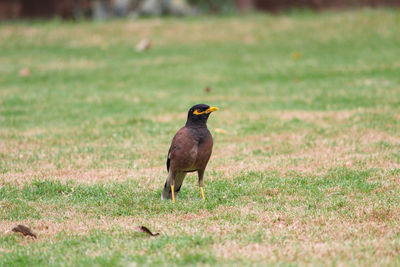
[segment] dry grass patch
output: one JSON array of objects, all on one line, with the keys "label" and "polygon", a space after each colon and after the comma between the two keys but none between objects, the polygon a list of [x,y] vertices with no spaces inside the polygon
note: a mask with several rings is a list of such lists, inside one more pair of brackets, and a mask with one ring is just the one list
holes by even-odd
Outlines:
[{"label": "dry grass patch", "polygon": [[[222,208],[212,212],[201,210],[196,213],[179,214],[175,213],[171,214],[163,214],[159,216],[123,216],[119,217],[99,216],[99,217],[86,213],[79,212],[78,210],[69,208],[62,214],[51,209],[51,207],[47,207],[48,211],[42,214],[45,219],[31,219],[18,221],[18,224],[23,224],[32,228],[32,230],[38,234],[38,239],[44,242],[64,237],[57,237],[61,232],[67,236],[74,235],[88,235],[92,230],[110,231],[118,229],[118,231],[133,230],[137,230],[138,226],[143,225],[147,226],[155,232],[159,232],[163,235],[179,236],[180,235],[205,235],[216,232],[220,233],[224,232],[225,234],[234,233],[231,231],[224,231],[221,227],[215,228],[214,224],[207,227],[207,223],[211,217],[218,215],[221,211],[228,212],[227,208]],[[14,221],[5,220],[0,222],[0,233],[6,233],[17,223]],[[199,226],[206,226],[205,230]],[[43,205],[42,210],[46,209]]]},{"label": "dry grass patch", "polygon": [[[262,232],[262,238],[256,243],[250,243],[244,239],[227,240],[214,245],[217,256],[223,259],[234,259],[238,260],[246,258],[255,261],[265,260],[273,262],[280,261],[287,261],[291,262],[301,260],[309,263],[315,260],[330,263],[333,257],[341,258],[345,262],[353,258],[354,254],[360,255],[359,261],[363,259],[364,248],[373,249],[378,256],[391,258],[396,256],[400,250],[400,244],[394,240],[400,231],[400,226],[397,218],[393,217],[393,221],[383,221],[378,217],[366,215],[371,220],[364,220],[365,216],[354,219],[337,218],[335,214],[328,216],[320,215],[315,218],[311,217],[300,218],[287,211],[287,215],[283,214],[279,215],[266,212],[255,212],[254,216],[258,220],[248,224],[242,231],[251,235],[251,229],[256,229]],[[396,208],[395,215],[400,211]],[[247,208],[244,213],[248,212]]]},{"label": "dry grass patch", "polygon": [[[24,40],[26,44],[35,45],[53,45],[61,43],[69,47],[99,47],[105,50],[109,49],[111,45],[123,44],[132,46],[132,52],[136,43],[145,38],[153,38],[155,46],[172,44],[177,42],[177,36],[185,36],[178,41],[182,44],[216,43],[239,42],[248,45],[254,45],[261,41],[266,41],[270,42],[282,33],[292,33],[296,31],[312,28],[316,31],[321,31],[316,41],[325,43],[351,37],[348,32],[340,30],[342,21],[352,24],[359,24],[361,19],[364,23],[370,23],[370,20],[365,20],[362,15],[346,14],[339,19],[335,16],[330,16],[315,23],[315,18],[311,20],[307,19],[301,20],[280,16],[273,18],[259,16],[256,24],[252,18],[232,18],[228,19],[208,18],[201,23],[189,23],[185,20],[172,20],[166,21],[156,18],[128,22],[114,21],[103,24],[84,23],[79,27],[74,27],[68,24],[55,24],[45,29],[40,29],[34,26],[22,25],[10,25],[0,28],[0,38],[2,46],[11,39],[20,38]],[[381,35],[387,31],[375,29],[373,33]],[[382,25],[393,23],[390,17]],[[269,26],[260,28],[260,23]],[[363,32],[352,33],[359,35]]]},{"label": "dry grass patch", "polygon": [[[331,168],[342,166],[352,167],[394,169],[400,167],[400,162],[391,155],[397,151],[397,147],[400,143],[400,137],[383,131],[351,128],[351,129],[332,136],[314,135],[311,140],[308,131],[302,131],[290,133],[268,133],[260,135],[235,136],[231,133],[225,134],[213,133],[216,140],[208,171],[225,172],[227,178],[242,171],[276,171],[283,175],[289,171],[318,174],[323,174]],[[126,148],[128,154],[132,150],[141,155],[141,158],[130,160],[112,155],[113,159],[102,159],[103,167],[92,167],[103,155],[96,153],[74,153],[73,147],[65,151],[57,147],[47,147],[30,139],[22,141],[13,140],[0,144],[0,152],[10,161],[6,161],[9,170],[5,173],[0,174],[0,179],[4,181],[22,183],[35,178],[52,178],[64,181],[71,179],[88,183],[108,181],[141,180],[159,181],[164,179],[166,174],[164,157],[169,145],[163,145],[166,151],[160,151],[160,145],[154,144],[150,146],[133,144],[129,142],[117,145]],[[184,115],[176,115],[156,117],[155,121],[182,119]],[[71,156],[62,157],[57,160],[54,156],[65,152],[72,153]],[[109,168],[115,163],[125,162],[126,166]],[[91,148],[98,149],[98,144],[92,144]],[[26,165],[29,160],[34,160],[34,164]],[[391,144],[382,148],[380,143]],[[26,133],[30,137],[38,132]]]},{"label": "dry grass patch", "polygon": [[43,63],[35,66],[38,70],[45,71],[52,71],[73,70],[78,70],[76,69],[85,70],[92,70],[98,68],[104,67],[104,63],[90,60],[86,59],[76,59],[78,60],[63,61],[61,60]]},{"label": "dry grass patch", "polygon": [[[259,171],[272,170],[282,173],[292,170],[308,173],[321,174],[327,170],[338,166],[391,169],[400,168],[400,162],[391,156],[396,150],[400,143],[400,136],[391,134],[380,130],[353,128],[341,131],[333,135],[314,135],[305,130],[288,133],[267,133],[263,135],[249,135],[243,137],[224,136],[222,145],[217,143],[210,164],[212,169],[219,171],[227,171],[231,174],[242,170],[255,170]],[[390,144],[390,147],[380,147],[381,143]],[[305,113],[310,119],[312,115]],[[295,115],[290,114],[289,118]],[[343,118],[342,114],[338,117]]]},{"label": "dry grass patch", "polygon": [[122,182],[127,180],[138,181],[140,185],[150,189],[155,189],[161,186],[160,180],[164,180],[167,177],[166,170],[158,168],[144,168],[132,170],[132,169],[85,169],[58,169],[53,166],[49,166],[48,168],[44,168],[40,171],[32,170],[26,170],[23,172],[0,174],[0,181],[21,185],[25,184],[35,179],[44,180],[59,181],[64,182],[72,180],[82,183],[89,184],[109,182]]},{"label": "dry grass patch", "polygon": [[[15,37],[24,39],[26,43],[33,45],[53,45],[62,43],[68,47],[99,47],[106,50],[112,45],[121,44],[125,44],[132,45],[132,53],[137,42],[144,38],[154,38],[155,46],[164,45],[172,43],[176,43],[176,36],[186,36],[186,38],[180,39],[180,43],[189,44],[201,42],[211,43],[215,42],[238,41],[253,44],[256,40],[254,34],[258,28],[254,23],[250,22],[234,20],[223,22],[223,27],[219,26],[222,22],[213,20],[202,24],[193,23],[186,23],[183,21],[172,20],[167,22],[156,18],[122,23],[117,21],[99,25],[88,23],[80,27],[72,27],[68,25],[61,24],[53,27],[41,30],[37,28],[23,25],[13,25],[6,28],[0,28],[0,36],[2,40],[8,40]],[[73,40],[70,36],[74,36]]]},{"label": "dry grass patch", "polygon": [[359,264],[371,263],[370,260],[365,258],[365,250],[373,251],[374,255],[387,262],[390,262],[398,254],[399,246],[397,242],[386,239],[377,239],[369,241],[362,240],[356,241],[350,240],[343,242],[312,242],[308,243],[304,242],[284,242],[284,244],[274,244],[270,245],[258,244],[253,244],[241,245],[234,241],[226,242],[220,245],[214,246],[214,248],[219,259],[240,261],[244,259],[250,259],[251,261],[276,262],[282,261],[287,262],[297,262],[301,260],[303,264],[320,263],[328,265],[332,263],[332,259],[337,259],[336,264],[342,264],[346,265],[350,261]]},{"label": "dry grass patch", "polygon": [[[282,120],[289,121],[295,119],[303,120],[304,121],[317,123],[321,126],[326,125],[333,125],[330,123],[342,123],[346,122],[355,114],[360,112],[360,110],[351,110],[329,111],[303,111],[301,110],[289,111],[278,111],[272,112],[272,116],[273,116]],[[329,124],[326,124],[328,120]]]}]

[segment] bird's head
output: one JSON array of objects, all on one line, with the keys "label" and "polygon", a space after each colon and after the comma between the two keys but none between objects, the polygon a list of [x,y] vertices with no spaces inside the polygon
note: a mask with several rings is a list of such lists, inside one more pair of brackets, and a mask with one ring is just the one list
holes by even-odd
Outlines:
[{"label": "bird's head", "polygon": [[206,124],[208,118],[211,113],[218,110],[218,108],[216,107],[211,107],[205,104],[198,104],[189,109],[188,114],[186,125],[199,125]]}]

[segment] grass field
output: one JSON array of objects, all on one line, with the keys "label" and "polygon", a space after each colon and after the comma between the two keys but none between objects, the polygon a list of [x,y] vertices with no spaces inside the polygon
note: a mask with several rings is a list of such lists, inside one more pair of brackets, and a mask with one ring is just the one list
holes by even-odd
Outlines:
[{"label": "grass field", "polygon": [[[49,21],[51,22],[0,23],[0,266],[67,266],[204,265],[350,265],[399,266],[400,259],[400,12],[395,10],[360,10],[337,13],[296,13],[276,16],[258,15],[177,19],[151,19],[102,23]],[[185,123],[188,108],[197,103],[206,103],[221,108],[210,117],[208,125],[214,137],[214,149],[205,177],[206,203],[201,200],[196,174],[187,177],[177,203],[159,200],[166,176],[165,160],[171,139],[176,131]],[[36,241],[7,231],[19,223],[30,226],[39,235]],[[135,45],[144,37],[153,39],[153,48],[146,53],[135,53]],[[152,238],[136,230],[138,225],[144,225],[161,235]],[[213,89],[210,93],[204,92],[207,85]]]}]

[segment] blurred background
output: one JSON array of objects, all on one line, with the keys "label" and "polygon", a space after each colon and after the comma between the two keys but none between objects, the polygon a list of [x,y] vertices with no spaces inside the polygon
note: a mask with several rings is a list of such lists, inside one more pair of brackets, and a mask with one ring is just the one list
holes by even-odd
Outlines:
[{"label": "blurred background", "polygon": [[0,19],[39,18],[44,18],[59,17],[65,19],[73,19],[88,18],[98,20],[102,20],[112,17],[158,16],[163,15],[185,16],[203,13],[216,14],[238,12],[260,11],[273,12],[279,12],[302,8],[317,10],[334,8],[337,9],[344,9],[360,7],[400,6],[400,0],[284,0],[280,1],[272,0],[0,0]]},{"label": "blurred background", "polygon": [[[0,0],[0,172],[0,266],[64,266],[67,261],[72,266],[163,266],[169,263],[179,266],[283,265],[350,266],[400,266],[400,8],[399,0],[45,0]],[[186,121],[188,109],[199,102],[221,108],[207,122],[215,142],[205,179],[206,203],[201,201],[195,174],[188,175],[177,203],[159,202],[167,174],[165,163],[172,137]],[[38,235],[38,242],[32,242],[8,232],[19,223],[32,227]],[[142,237],[135,227],[142,224],[161,234],[158,238]]]}]

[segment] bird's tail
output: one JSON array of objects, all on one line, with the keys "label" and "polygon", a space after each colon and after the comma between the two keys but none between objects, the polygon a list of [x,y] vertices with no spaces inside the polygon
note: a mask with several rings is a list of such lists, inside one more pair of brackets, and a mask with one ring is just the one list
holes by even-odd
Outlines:
[{"label": "bird's tail", "polygon": [[[172,199],[172,195],[170,183],[171,177],[171,172],[169,172],[168,175],[167,179],[165,183],[163,191],[161,197],[162,200],[171,199]],[[175,193],[175,198],[177,198],[177,196],[180,190],[184,180],[186,173],[185,172],[181,172],[176,174],[175,179],[174,189]]]}]

